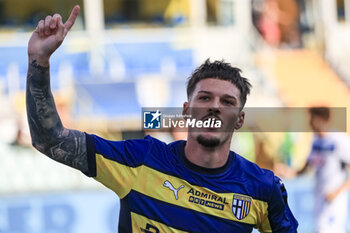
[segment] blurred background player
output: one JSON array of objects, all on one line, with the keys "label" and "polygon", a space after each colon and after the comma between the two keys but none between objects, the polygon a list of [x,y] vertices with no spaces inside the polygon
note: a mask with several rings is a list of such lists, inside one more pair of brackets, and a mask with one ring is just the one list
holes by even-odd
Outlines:
[{"label": "blurred background player", "polygon": [[314,107],[309,109],[310,117],[310,125],[314,133],[314,138],[311,147],[311,151],[304,167],[298,171],[291,170],[288,167],[279,165],[278,172],[287,176],[292,177],[303,174],[311,168],[316,169],[316,184],[314,192],[315,196],[315,205],[314,209],[317,220],[316,233],[323,233],[336,232],[343,233],[347,232],[345,227],[348,211],[348,190],[350,187],[350,179],[346,167],[350,162],[350,139],[348,135],[344,133],[337,133],[331,132],[331,113],[329,108],[325,107]]}]

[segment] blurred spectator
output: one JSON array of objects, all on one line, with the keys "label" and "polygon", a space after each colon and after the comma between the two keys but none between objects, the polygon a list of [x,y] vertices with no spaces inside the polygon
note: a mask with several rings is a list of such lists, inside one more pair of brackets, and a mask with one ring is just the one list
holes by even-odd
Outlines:
[{"label": "blurred spectator", "polygon": [[350,187],[350,180],[347,173],[346,165],[350,163],[350,139],[348,135],[344,133],[329,133],[330,129],[330,109],[326,107],[310,108],[310,123],[311,127],[314,132],[314,138],[312,144],[311,151],[305,165],[301,170],[297,171],[292,170],[288,167],[281,164],[278,165],[276,171],[279,175],[293,177],[304,173],[311,167],[316,169],[315,204],[315,214],[317,221],[316,232],[321,233],[327,233],[331,232],[346,233],[345,226],[347,217],[348,199],[348,190]]},{"label": "blurred spectator", "polygon": [[279,21],[279,11],[278,7],[277,0],[266,0],[263,2],[261,14],[258,18],[257,26],[259,31],[264,39],[268,44],[272,46],[277,47],[280,45],[281,39],[281,33],[280,29],[278,25]]},{"label": "blurred spectator", "polygon": [[274,47],[280,47],[297,48],[301,46],[301,42],[299,28],[299,8],[298,3],[294,0],[253,0],[253,20],[255,24],[265,41],[270,45]]},{"label": "blurred spectator", "polygon": [[300,43],[299,20],[299,15],[300,13],[298,4],[296,0],[277,0],[278,10],[278,23],[281,34],[281,44],[282,46],[286,46],[292,48],[296,48],[300,47],[301,43]]}]

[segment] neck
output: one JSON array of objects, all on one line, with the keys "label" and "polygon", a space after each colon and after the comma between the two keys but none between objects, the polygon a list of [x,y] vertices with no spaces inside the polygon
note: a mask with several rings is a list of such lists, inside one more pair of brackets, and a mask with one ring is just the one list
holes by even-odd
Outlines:
[{"label": "neck", "polygon": [[206,147],[198,143],[196,139],[189,136],[185,147],[185,155],[188,160],[192,163],[198,166],[206,168],[218,168],[224,166],[227,161],[230,149],[230,140],[228,140],[224,143],[219,145],[219,146],[212,148]]},{"label": "neck", "polygon": [[324,138],[327,136],[327,132],[318,132],[316,133],[319,137]]}]

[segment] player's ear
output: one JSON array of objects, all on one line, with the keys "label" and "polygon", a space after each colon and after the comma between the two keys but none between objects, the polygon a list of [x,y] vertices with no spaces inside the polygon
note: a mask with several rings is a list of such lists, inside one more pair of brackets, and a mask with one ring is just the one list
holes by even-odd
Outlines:
[{"label": "player's ear", "polygon": [[237,130],[241,128],[243,126],[245,117],[245,113],[244,111],[240,111],[239,115],[238,116],[237,120],[234,126],[234,129]]},{"label": "player's ear", "polygon": [[189,103],[188,102],[184,102],[183,105],[182,115],[190,115],[188,114],[189,108]]}]

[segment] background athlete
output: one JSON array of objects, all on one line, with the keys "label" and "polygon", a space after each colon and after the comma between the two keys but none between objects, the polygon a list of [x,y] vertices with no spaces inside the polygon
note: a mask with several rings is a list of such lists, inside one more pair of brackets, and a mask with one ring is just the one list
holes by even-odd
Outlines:
[{"label": "background athlete", "polygon": [[75,6],[67,22],[63,23],[60,15],[49,16],[39,22],[29,41],[28,47],[29,61],[26,96],[27,100],[27,111],[33,146],[52,159],[77,169],[99,181],[117,193],[121,201],[119,225],[119,232],[146,232],[151,230],[158,232],[251,232],[253,228],[257,228],[262,232],[296,232],[297,223],[288,206],[286,192],[279,178],[275,177],[272,172],[262,169],[229,150],[232,134],[243,125],[244,119],[243,107],[250,90],[250,83],[240,75],[240,70],[232,67],[227,63],[216,61],[212,63],[208,60],[193,72],[187,87],[188,102],[184,102],[183,113],[199,120],[214,118],[221,121],[224,129],[233,128],[229,130],[189,130],[187,141],[178,141],[167,144],[149,136],[144,139],[121,141],[111,141],[75,130],[66,129],[59,118],[50,88],[49,60],[52,53],[60,46],[79,13],[80,7]]},{"label": "background athlete", "polygon": [[277,172],[284,176],[291,178],[305,173],[312,168],[316,171],[316,183],[314,192],[315,196],[315,203],[314,210],[317,222],[316,227],[316,233],[322,233],[333,232],[346,233],[346,221],[348,213],[348,191],[350,187],[350,179],[346,168],[350,163],[350,137],[345,133],[337,133],[331,132],[331,110],[327,107],[314,107],[309,109],[310,115],[310,123],[311,127],[314,132],[314,138],[312,142],[310,153],[306,162],[302,169],[296,171],[280,163]]}]

